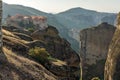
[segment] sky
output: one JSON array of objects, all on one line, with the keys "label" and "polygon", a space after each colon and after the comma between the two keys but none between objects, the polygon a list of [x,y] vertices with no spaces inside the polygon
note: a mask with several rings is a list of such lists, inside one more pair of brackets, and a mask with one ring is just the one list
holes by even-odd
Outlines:
[{"label": "sky", "polygon": [[56,13],[64,11],[71,8],[79,7],[87,9],[94,10],[101,12],[104,12],[117,13],[120,11],[120,0],[3,0],[3,2],[5,2],[9,4],[18,4],[26,6],[32,7],[39,10],[50,13]]}]

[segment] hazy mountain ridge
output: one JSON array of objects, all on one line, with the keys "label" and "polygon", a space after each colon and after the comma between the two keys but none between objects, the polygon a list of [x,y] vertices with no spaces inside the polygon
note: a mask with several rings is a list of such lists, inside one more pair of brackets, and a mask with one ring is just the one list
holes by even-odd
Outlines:
[{"label": "hazy mountain ridge", "polygon": [[[53,26],[57,26],[56,28],[59,30],[60,34],[63,38],[65,38],[72,44],[72,48],[78,52],[79,50],[79,45],[76,44],[78,44],[79,36],[79,30],[93,26],[97,25],[98,24],[103,22],[107,22],[111,24],[115,23],[115,19],[116,15],[115,13],[106,13],[98,12],[94,11],[81,8],[77,7],[79,8],[75,8],[62,12],[61,12],[57,14],[52,14],[40,11],[33,8],[27,7],[20,5],[11,5],[4,3],[3,6],[3,18],[5,19],[9,13],[9,15],[14,15],[20,13],[18,14],[29,15],[37,15],[46,16],[48,20],[48,24]],[[74,36],[75,35],[77,36]]]},{"label": "hazy mountain ridge", "polygon": [[[102,22],[102,18],[112,16],[116,16],[116,14],[114,13],[105,13],[93,11],[81,8],[72,8],[74,9],[70,9],[64,12],[59,13],[59,14],[57,15],[62,16],[66,18],[75,22],[76,22],[76,25],[78,23],[80,25],[80,24],[84,24],[83,27],[86,27],[96,25]],[[80,28],[80,26],[79,26],[76,27]],[[106,21],[107,23],[107,20]]]}]

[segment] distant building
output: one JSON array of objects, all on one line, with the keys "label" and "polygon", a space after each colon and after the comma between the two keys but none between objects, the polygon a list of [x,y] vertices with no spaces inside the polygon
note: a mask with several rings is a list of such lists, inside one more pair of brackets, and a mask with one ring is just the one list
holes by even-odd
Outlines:
[{"label": "distant building", "polygon": [[32,18],[34,25],[38,26],[40,30],[44,29],[48,27],[47,22],[47,18],[42,16],[32,16]]},{"label": "distant building", "polygon": [[[47,18],[42,16],[24,16],[24,15],[20,15],[20,14],[18,14],[14,16],[11,16],[7,18],[6,23],[8,26],[14,26],[16,25],[20,27],[27,27],[28,26],[28,27],[32,27],[29,24],[31,24],[32,23],[34,26],[35,29],[39,29],[39,30],[42,30],[46,28],[49,26],[47,25]],[[29,25],[29,26],[28,26]]]}]

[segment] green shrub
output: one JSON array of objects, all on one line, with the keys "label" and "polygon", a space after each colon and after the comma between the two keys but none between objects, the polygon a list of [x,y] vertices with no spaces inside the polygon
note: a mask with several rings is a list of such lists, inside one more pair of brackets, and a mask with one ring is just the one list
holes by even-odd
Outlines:
[{"label": "green shrub", "polygon": [[29,50],[29,55],[38,61],[44,64],[46,62],[47,62],[49,57],[50,57],[49,53],[47,52],[45,48],[36,47]]},{"label": "green shrub", "polygon": [[56,61],[59,60],[50,56],[47,58],[49,61]]},{"label": "green shrub", "polygon": [[29,30],[27,31],[34,32],[34,28],[31,27],[26,29]]}]

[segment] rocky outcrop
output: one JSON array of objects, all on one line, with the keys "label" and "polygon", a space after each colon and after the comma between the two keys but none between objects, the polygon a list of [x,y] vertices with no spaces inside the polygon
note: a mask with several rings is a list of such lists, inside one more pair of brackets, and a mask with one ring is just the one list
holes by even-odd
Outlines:
[{"label": "rocky outcrop", "polygon": [[31,37],[28,35],[21,33],[15,32],[13,33],[17,36],[19,36],[19,38],[27,41],[33,41]]},{"label": "rocky outcrop", "polygon": [[[44,42],[46,45],[47,52],[48,50],[50,54],[54,57],[61,60],[65,61],[70,65],[76,64],[74,63],[79,62],[79,57],[75,51],[71,49],[73,48],[70,47],[70,43],[66,40],[61,38],[58,33],[57,29],[51,26],[50,25],[47,29],[40,31],[42,30],[38,30],[34,32],[33,32],[31,36],[32,36],[33,40],[39,40],[44,41]],[[80,63],[77,63],[78,64]]]},{"label": "rocky outcrop", "polygon": [[2,0],[0,0],[0,54],[2,50],[2,34],[1,29],[2,17]]},{"label": "rocky outcrop", "polygon": [[4,54],[0,54],[0,65],[1,63],[0,68],[0,80],[42,80],[40,79],[47,80],[58,80],[58,78],[44,67],[40,64],[32,60],[16,54],[16,53],[13,52],[9,49],[5,47],[3,47],[3,50]]},{"label": "rocky outcrop", "polygon": [[105,66],[104,80],[120,80],[120,12],[118,15],[117,26],[117,30],[116,30],[111,43],[109,47],[108,55],[107,58]]},{"label": "rocky outcrop", "polygon": [[[54,62],[51,62],[49,61],[44,64],[43,65],[51,72],[56,75],[59,79],[63,79],[63,80],[67,79],[78,80],[79,78],[79,62],[80,62],[78,54],[71,48],[70,43],[66,40],[60,37],[57,29],[51,26],[43,30],[36,30],[33,32],[27,31],[23,29],[23,30],[13,26],[7,27],[4,26],[3,29],[3,38],[4,46],[5,46],[9,49],[10,49],[19,55],[24,56],[28,58],[30,58],[30,56],[28,54],[29,49],[37,47],[44,48],[48,51],[47,52],[52,56],[50,57],[54,58],[58,60]],[[11,30],[12,29],[14,30]],[[29,33],[31,34],[28,34]]]},{"label": "rocky outcrop", "polygon": [[82,30],[80,33],[81,49],[80,48],[81,52],[80,54],[81,56],[81,66],[83,67],[81,67],[83,74],[82,72],[83,76],[82,74],[83,77],[83,80],[91,80],[92,78],[97,76],[98,77],[103,78],[104,66],[104,65],[108,51],[108,47],[112,39],[114,32],[116,28],[115,27],[111,25],[106,23],[103,23],[99,25],[98,26]]},{"label": "rocky outcrop", "polygon": [[[31,36],[32,36],[33,40],[38,40],[45,41],[42,43],[46,44],[45,47],[52,57],[59,59],[66,62],[67,64],[66,66],[62,66],[61,68],[57,66],[53,65],[55,66],[52,65],[48,68],[50,68],[50,72],[51,71],[60,77],[62,76],[63,77],[66,79],[70,79],[70,78],[74,79],[78,79],[79,73],[77,75],[73,74],[78,71],[76,70],[79,69],[79,57],[77,53],[73,50],[72,49],[70,46],[70,43],[66,40],[61,38],[58,33],[57,29],[51,26],[50,26],[44,30],[40,31],[42,30],[38,30],[34,32],[33,32]],[[61,73],[65,73],[66,74],[61,74]],[[74,78],[75,77],[77,78]]]}]

